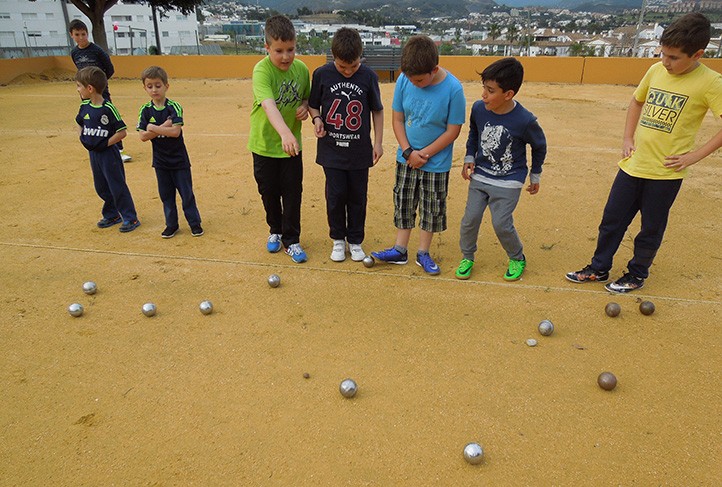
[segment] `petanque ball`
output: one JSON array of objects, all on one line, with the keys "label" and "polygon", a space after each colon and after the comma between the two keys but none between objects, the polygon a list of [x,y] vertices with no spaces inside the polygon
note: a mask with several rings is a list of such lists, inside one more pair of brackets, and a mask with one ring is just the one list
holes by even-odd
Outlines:
[{"label": "petanque ball", "polygon": [[370,268],[374,266],[375,262],[374,258],[370,255],[367,255],[363,260],[363,264],[366,268]]},{"label": "petanque ball", "polygon": [[201,313],[205,315],[210,315],[213,311],[213,306],[211,302],[207,300],[200,302],[199,308]]},{"label": "petanque ball", "polygon": [[154,316],[156,314],[157,310],[156,305],[150,302],[146,303],[142,306],[142,311],[145,316],[150,317]]},{"label": "petanque ball", "polygon": [[339,390],[342,396],[346,398],[351,398],[355,396],[358,390],[358,387],[356,383],[353,379],[348,378],[344,380],[340,383]]},{"label": "petanque ball", "polygon": [[605,312],[607,316],[612,317],[616,317],[620,314],[621,310],[621,306],[617,303],[613,302],[609,302],[605,307]]},{"label": "petanque ball", "polygon": [[73,303],[68,307],[68,311],[71,316],[75,317],[79,317],[83,314],[84,310],[83,306],[81,304],[77,303]]},{"label": "petanque ball", "polygon": [[649,301],[642,301],[639,306],[639,309],[642,314],[647,316],[653,314],[655,310],[655,306],[653,302]]},{"label": "petanque ball", "polygon": [[553,323],[549,320],[544,319],[540,322],[538,326],[539,333],[544,336],[550,336],[554,331],[554,327]]},{"label": "petanque ball", "polygon": [[469,463],[473,465],[477,465],[481,463],[483,459],[484,454],[482,446],[477,443],[469,443],[464,447],[463,454],[465,460]]},{"label": "petanque ball", "polygon": [[277,288],[280,284],[281,280],[280,276],[276,274],[273,274],[268,277],[268,282],[269,286],[273,288]]},{"label": "petanque ball", "polygon": [[605,390],[610,391],[614,389],[617,384],[617,380],[614,374],[610,372],[604,372],[599,375],[597,380],[599,387]]},{"label": "petanque ball", "polygon": [[88,281],[83,284],[83,291],[85,294],[92,295],[96,293],[97,291],[97,287],[96,283],[92,281]]}]

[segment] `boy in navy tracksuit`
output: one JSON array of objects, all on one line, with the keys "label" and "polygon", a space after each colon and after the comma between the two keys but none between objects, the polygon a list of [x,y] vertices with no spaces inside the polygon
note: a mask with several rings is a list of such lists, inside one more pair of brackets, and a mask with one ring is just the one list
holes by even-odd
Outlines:
[{"label": "boy in navy tracksuit", "polygon": [[161,234],[162,238],[173,238],[179,229],[176,201],[176,191],[180,194],[184,214],[194,237],[203,235],[200,216],[193,191],[189,156],[184,143],[182,131],[183,119],[183,111],[181,105],[165,96],[169,86],[167,73],[162,67],[152,66],[143,71],[141,77],[145,91],[151,97],[150,101],[141,106],[137,127],[141,141],[151,140],[153,149],[153,165],[157,177],[159,194],[164,208],[166,227]]},{"label": "boy in navy tracksuit", "polygon": [[101,228],[106,228],[122,222],[120,232],[130,232],[140,225],[137,216],[133,200],[125,180],[125,172],[118,144],[126,135],[126,126],[117,110],[110,101],[104,99],[102,94],[107,86],[107,77],[99,67],[84,67],[78,71],[75,78],[78,92],[82,101],[76,120],[79,127],[80,141],[89,152],[91,166],[96,192],[104,202],[102,213],[103,217],[96,225]]}]

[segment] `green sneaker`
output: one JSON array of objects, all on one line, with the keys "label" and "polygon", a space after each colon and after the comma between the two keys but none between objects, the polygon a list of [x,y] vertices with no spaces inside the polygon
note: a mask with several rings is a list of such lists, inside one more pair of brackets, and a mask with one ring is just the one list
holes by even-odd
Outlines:
[{"label": "green sneaker", "polygon": [[526,265],[526,261],[524,258],[521,260],[516,260],[510,259],[508,269],[504,276],[503,276],[505,280],[512,281],[520,279],[524,271]]},{"label": "green sneaker", "polygon": [[469,259],[464,258],[461,261],[457,269],[455,274],[456,278],[462,280],[466,280],[470,277],[472,269],[474,265],[474,261]]}]

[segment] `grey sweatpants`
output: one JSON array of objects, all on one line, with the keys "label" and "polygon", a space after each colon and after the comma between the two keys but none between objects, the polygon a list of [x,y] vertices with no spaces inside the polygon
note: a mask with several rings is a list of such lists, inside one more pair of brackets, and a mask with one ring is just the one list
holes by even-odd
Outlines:
[{"label": "grey sweatpants", "polygon": [[523,259],[523,245],[514,226],[513,217],[513,212],[520,198],[521,188],[502,188],[483,183],[472,179],[470,182],[465,212],[461,222],[460,235],[460,247],[463,257],[470,260],[474,260],[474,255],[477,249],[477,242],[480,226],[484,212],[488,206],[491,213],[493,227],[498,239],[510,259],[519,260]]}]

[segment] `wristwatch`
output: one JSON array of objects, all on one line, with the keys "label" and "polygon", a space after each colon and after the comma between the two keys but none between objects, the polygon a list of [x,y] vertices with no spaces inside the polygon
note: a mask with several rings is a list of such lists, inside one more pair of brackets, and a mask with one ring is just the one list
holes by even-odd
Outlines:
[{"label": "wristwatch", "polygon": [[403,160],[408,160],[411,154],[414,150],[412,147],[409,147],[402,152],[402,157],[405,159]]}]

